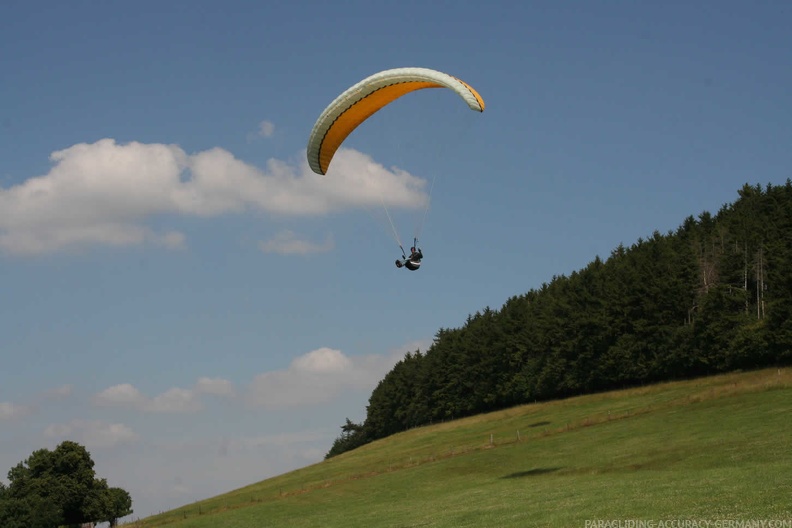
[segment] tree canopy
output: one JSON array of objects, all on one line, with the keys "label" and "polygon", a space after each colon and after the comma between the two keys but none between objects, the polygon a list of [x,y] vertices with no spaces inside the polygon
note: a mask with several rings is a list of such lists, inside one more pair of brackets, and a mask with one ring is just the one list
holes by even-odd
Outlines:
[{"label": "tree canopy", "polygon": [[45,449],[36,450],[24,461],[19,463],[8,472],[9,486],[0,485],[0,526],[7,528],[56,528],[60,526],[79,526],[84,523],[108,522],[114,527],[118,519],[132,513],[130,494],[121,488],[109,488],[105,479],[97,478],[94,471],[94,463],[88,451],[76,442],[64,441],[52,451]]}]

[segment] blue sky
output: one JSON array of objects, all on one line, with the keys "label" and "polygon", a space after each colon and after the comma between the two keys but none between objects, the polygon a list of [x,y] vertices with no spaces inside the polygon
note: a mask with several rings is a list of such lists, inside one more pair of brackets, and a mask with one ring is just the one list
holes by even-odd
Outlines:
[{"label": "blue sky", "polygon": [[[35,2],[10,0],[0,8],[0,476],[35,450],[71,438],[89,447],[99,475],[132,492],[136,517],[149,515],[322,460],[347,417],[361,422],[371,389],[406,351],[426,348],[439,328],[459,327],[468,315],[584,266],[622,243],[674,229],[687,217],[734,201],[743,183],[782,183],[792,175],[792,7],[786,2],[617,2],[399,2],[109,1]],[[337,94],[370,74],[404,65],[433,68],[455,75],[477,88],[488,106],[483,114],[472,112],[448,90],[428,90],[409,95],[376,115],[351,135],[327,175],[318,179],[306,166],[305,145],[316,117]],[[380,202],[385,199],[403,240],[409,241],[423,210],[398,205],[399,192],[424,200],[432,181],[431,206],[420,238],[426,259],[417,274],[394,268],[399,252]],[[381,194],[360,191],[362,181]]]}]

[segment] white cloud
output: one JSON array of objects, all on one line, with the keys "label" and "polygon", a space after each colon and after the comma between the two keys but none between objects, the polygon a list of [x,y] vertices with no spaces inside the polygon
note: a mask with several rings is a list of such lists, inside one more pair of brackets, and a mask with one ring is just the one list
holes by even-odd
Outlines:
[{"label": "white cloud", "polygon": [[113,386],[106,389],[97,394],[94,398],[94,402],[99,405],[114,406],[124,406],[136,408],[140,408],[145,406],[147,402],[147,398],[135,387],[130,384],[126,383]]},{"label": "white cloud", "polygon": [[273,136],[275,131],[275,126],[271,121],[265,120],[259,123],[258,131],[257,132],[258,136],[265,138],[269,138]]},{"label": "white cloud", "polygon": [[41,412],[45,406],[69,398],[73,392],[73,387],[70,385],[65,385],[41,392],[35,396],[32,400],[27,403],[0,402],[0,421],[15,419]]},{"label": "white cloud", "polygon": [[62,440],[67,438],[72,439],[90,448],[107,448],[120,444],[132,442],[138,439],[138,435],[129,427],[120,423],[109,423],[97,420],[92,421],[75,419],[65,424],[53,424],[44,429],[44,437],[51,439]]},{"label": "white cloud", "polygon": [[292,368],[297,371],[324,373],[329,373],[342,372],[353,368],[353,364],[351,360],[340,351],[324,347],[310,352],[295,359],[292,363]]},{"label": "white cloud", "polygon": [[189,155],[177,145],[133,143],[119,144],[111,139],[103,139],[91,144],[78,144],[51,154],[53,166],[47,174],[7,188],[0,187],[0,251],[19,255],[40,254],[95,245],[125,246],[148,244],[178,249],[185,246],[185,234],[171,229],[155,230],[146,221],[161,215],[212,216],[256,210],[282,215],[311,216],[381,204],[396,208],[420,208],[427,203],[426,181],[399,169],[388,170],[363,153],[348,149],[339,149],[327,176],[312,173],[305,161],[295,165],[272,159],[264,170],[247,164],[219,147]]},{"label": "white cloud", "polygon": [[287,369],[263,373],[255,377],[249,388],[248,401],[253,405],[273,409],[311,405],[326,402],[336,397],[345,390],[371,390],[403,355],[406,350],[386,355],[347,356],[338,350],[327,348],[319,348],[295,359]]},{"label": "white cloud", "polygon": [[219,378],[214,378],[202,377],[196,382],[195,390],[200,393],[209,394],[219,396],[233,396],[235,393],[233,383],[227,380]]},{"label": "white cloud", "polygon": [[154,412],[177,413],[198,411],[202,409],[202,405],[198,398],[196,393],[192,390],[179,388],[172,388],[157,396],[145,404],[144,410]]},{"label": "white cloud", "polygon": [[[294,359],[287,369],[265,372],[256,376],[246,389],[244,401],[253,406],[274,410],[327,403],[346,391],[353,390],[362,391],[371,390],[406,352],[425,348],[423,343],[414,343],[405,348],[399,348],[387,354],[348,356],[339,350],[326,347],[316,349]],[[135,387],[128,383],[112,386],[95,395],[93,400],[96,405],[130,408],[145,412],[166,413],[183,413],[200,411],[204,408],[200,396],[206,394],[218,396],[233,397],[235,393],[233,384],[225,379],[203,377],[198,380],[192,389],[172,388],[153,398],[146,397]]]},{"label": "white cloud", "polygon": [[329,252],[334,248],[334,241],[331,235],[327,236],[323,242],[315,242],[301,239],[292,231],[287,230],[281,232],[272,239],[265,242],[260,242],[259,246],[262,251],[266,253],[275,253],[283,255],[305,255]]},{"label": "white cloud", "polygon": [[[247,388],[244,400],[255,407],[277,409],[326,403],[347,390],[371,390],[390,368],[402,358],[407,349],[400,349],[384,355],[347,356],[339,350],[324,347],[309,352],[294,359],[287,369],[262,373],[255,377]],[[236,393],[233,383],[221,378],[201,377],[191,389],[173,387],[153,398],[146,396],[131,384],[125,383],[109,387],[94,396],[94,404],[109,407],[125,407],[145,412],[162,413],[183,413],[200,411],[204,408],[200,395],[234,397]]]},{"label": "white cloud", "polygon": [[247,135],[248,142],[251,142],[261,138],[270,138],[274,136],[275,130],[275,124],[268,120],[264,120],[259,123],[257,128],[255,132],[252,132]]},{"label": "white cloud", "polygon": [[0,402],[0,420],[8,420],[18,418],[26,415],[30,413],[31,409],[29,407],[21,405],[8,402]]},{"label": "white cloud", "polygon": [[93,400],[96,405],[105,406],[125,407],[147,412],[162,413],[178,413],[195,412],[203,409],[203,405],[200,399],[200,394],[209,394],[217,396],[234,396],[234,387],[230,381],[219,378],[208,378],[204,377],[197,381],[194,389],[188,389],[173,387],[154,397],[150,398],[141,393],[137,388],[128,383],[112,386],[95,395]]},{"label": "white cloud", "polygon": [[61,439],[66,437],[72,433],[75,429],[74,425],[68,424],[51,424],[45,428],[44,433],[44,437],[52,439]]},{"label": "white cloud", "polygon": [[[129,490],[137,503],[135,516],[145,516],[209,496],[213,496],[279,474],[320,461],[340,432],[339,426],[347,415],[355,419],[365,407],[367,396],[377,383],[407,351],[425,350],[430,341],[404,345],[383,354],[349,355],[331,347],[317,348],[295,358],[287,368],[262,374],[245,386],[220,377],[201,377],[185,388],[172,388],[147,395],[132,383],[114,385],[94,395],[94,403],[105,408],[85,409],[79,407],[80,399],[54,410],[48,427],[37,430],[35,436],[27,437],[15,447],[6,443],[0,451],[0,459],[8,468],[30,453],[30,445],[42,445],[42,440],[53,443],[69,439],[83,444],[90,450],[99,474],[111,483]],[[119,408],[129,408],[143,413],[127,423],[116,415]],[[206,405],[202,414],[186,414],[214,398],[228,398],[221,406]],[[51,392],[66,394],[70,390],[62,387]],[[186,413],[175,417],[155,413]],[[162,423],[170,423],[175,426],[162,429]],[[244,397],[235,398],[235,393],[243,393]]]}]

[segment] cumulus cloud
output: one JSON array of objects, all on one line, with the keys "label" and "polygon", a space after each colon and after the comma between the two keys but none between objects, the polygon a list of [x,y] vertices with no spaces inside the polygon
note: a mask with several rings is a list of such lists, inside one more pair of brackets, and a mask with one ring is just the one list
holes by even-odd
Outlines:
[{"label": "cumulus cloud", "polygon": [[173,215],[208,217],[254,210],[280,215],[313,216],[384,203],[393,208],[422,208],[427,202],[426,181],[399,169],[387,169],[364,154],[350,149],[339,149],[327,176],[312,173],[305,160],[297,165],[272,159],[262,169],[243,162],[224,149],[216,148],[189,154],[176,145],[137,143],[118,144],[112,139],[103,139],[91,144],[82,143],[51,154],[52,167],[48,173],[7,188],[0,187],[0,251],[21,255],[39,254],[94,245],[124,246],[150,244],[170,248],[185,247],[185,234],[173,229],[156,229],[149,225],[152,218]]},{"label": "cumulus cloud", "polygon": [[203,406],[199,400],[196,392],[190,389],[172,388],[163,393],[146,402],[144,409],[148,411],[155,412],[173,413],[190,412],[201,410]]},{"label": "cumulus cloud", "polygon": [[198,379],[194,388],[189,389],[174,387],[152,398],[145,396],[135,387],[128,383],[112,386],[96,394],[93,400],[95,405],[104,406],[124,407],[147,412],[164,413],[181,413],[194,412],[204,409],[200,397],[201,393],[218,396],[234,396],[234,387],[230,381],[219,378],[204,378]]},{"label": "cumulus cloud", "polygon": [[[90,449],[101,474],[129,490],[136,499],[136,515],[144,516],[233,489],[322,460],[339,431],[338,426],[349,411],[350,400],[360,412],[370,391],[406,352],[428,348],[431,340],[409,343],[382,354],[352,355],[331,347],[318,348],[296,357],[287,368],[263,373],[243,385],[215,376],[202,377],[183,388],[173,388],[148,394],[129,382],[109,387],[94,395],[94,403],[105,408],[92,410],[96,415],[65,415],[69,412],[88,412],[75,406],[57,410],[58,414],[43,431],[43,436],[51,441],[75,440]],[[202,414],[183,414],[176,417],[180,427],[161,429],[162,413],[187,413],[198,408],[202,402],[207,403]],[[140,415],[126,425],[116,411],[124,408],[149,414]],[[18,452],[0,452],[8,467],[19,460]],[[29,451],[26,445],[42,443],[38,434],[19,448],[21,452]],[[214,397],[232,404],[215,407],[207,404]],[[128,451],[128,456],[119,456],[119,450]],[[260,411],[266,411],[267,419],[261,419]],[[63,387],[56,392],[69,392]]]},{"label": "cumulus cloud", "polygon": [[[349,390],[365,391],[373,389],[382,378],[407,352],[425,348],[429,344],[415,342],[385,354],[349,356],[336,349],[324,347],[309,352],[294,359],[286,369],[265,372],[257,375],[245,389],[242,400],[255,407],[261,407],[272,410],[322,404]],[[202,395],[236,398],[236,391],[232,382],[221,378],[201,377],[192,388],[172,388],[153,398],[143,394],[135,387],[128,383],[112,386],[96,394],[93,399],[95,406],[122,407],[153,413],[185,413],[203,410]]]},{"label": "cumulus cloud", "polygon": [[259,123],[258,128],[256,134],[258,137],[265,138],[269,138],[273,136],[275,131],[275,126],[272,122],[267,120],[264,120]]},{"label": "cumulus cloud", "polygon": [[53,424],[44,429],[45,438],[60,440],[68,438],[73,439],[89,448],[107,448],[120,444],[132,442],[138,439],[138,435],[129,427],[120,423],[109,423],[98,420],[91,421],[76,419],[64,424]]},{"label": "cumulus cloud", "polygon": [[347,371],[354,367],[351,360],[340,351],[324,347],[310,352],[295,359],[292,363],[292,368],[296,371],[321,373],[337,373]]},{"label": "cumulus cloud", "polygon": [[52,389],[40,392],[26,403],[0,402],[0,421],[15,419],[30,415],[35,413],[39,413],[44,407],[60,401],[65,400],[72,396],[73,388],[71,385],[63,385]]},{"label": "cumulus cloud", "polygon": [[319,348],[295,359],[287,369],[262,373],[253,380],[248,392],[248,401],[253,405],[273,409],[303,406],[326,402],[346,390],[370,390],[398,360],[403,357],[404,351],[385,355],[348,356],[339,350],[328,348]]},{"label": "cumulus cloud", "polygon": [[147,402],[147,398],[135,387],[130,384],[126,383],[109,387],[97,394],[94,398],[95,403],[100,405],[115,406],[123,406],[140,408],[145,406]]},{"label": "cumulus cloud", "polygon": [[[256,376],[245,389],[243,401],[255,407],[279,409],[326,403],[347,390],[370,391],[406,352],[422,348],[421,344],[416,343],[385,354],[376,354],[357,356],[348,356],[339,350],[325,347],[311,351],[294,359],[287,369],[264,372]],[[204,408],[201,395],[209,395],[219,397],[235,398],[236,391],[232,382],[221,378],[202,377],[189,389],[174,387],[154,397],[148,397],[131,384],[126,383],[112,386],[96,394],[93,399],[95,405],[109,407],[120,407],[155,413],[184,413],[200,411]]]},{"label": "cumulus cloud", "polygon": [[31,409],[29,407],[21,405],[8,402],[0,402],[0,420],[8,420],[21,417],[26,415],[30,413]]},{"label": "cumulus cloud", "polygon": [[250,132],[247,136],[247,141],[252,142],[261,139],[266,139],[270,138],[274,136],[276,127],[275,127],[274,123],[268,120],[262,120],[258,125],[256,131]]},{"label": "cumulus cloud", "polygon": [[219,396],[234,396],[235,392],[233,383],[227,380],[219,378],[214,378],[202,377],[196,382],[195,390],[200,393],[209,394]]},{"label": "cumulus cloud", "polygon": [[264,242],[260,242],[259,246],[262,251],[266,253],[275,253],[283,255],[305,255],[329,252],[334,248],[334,241],[332,235],[328,235],[322,242],[316,242],[299,238],[297,234],[291,231],[287,230],[279,233],[272,239]]}]

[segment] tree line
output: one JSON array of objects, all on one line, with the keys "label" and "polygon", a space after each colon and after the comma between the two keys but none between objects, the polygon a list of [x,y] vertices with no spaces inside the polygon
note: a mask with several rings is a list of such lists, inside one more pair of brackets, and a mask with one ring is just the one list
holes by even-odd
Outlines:
[{"label": "tree line", "polygon": [[326,458],[410,428],[533,402],[663,381],[790,363],[792,356],[792,180],[783,185],[743,186],[735,203],[725,205],[714,215],[708,212],[686,218],[677,230],[638,239],[630,248],[620,244],[605,261],[598,256],[584,268],[509,299],[498,311],[487,307],[469,316],[461,328],[440,328],[428,350],[407,353],[379,383],[370,396],[365,421],[358,425],[347,419]]},{"label": "tree line", "polygon": [[19,463],[8,472],[9,485],[0,484],[0,525],[4,528],[37,528],[78,527],[107,521],[111,526],[116,526],[118,519],[131,514],[132,501],[128,492],[120,488],[108,486],[106,479],[97,478],[93,469],[94,463],[88,451],[76,442],[64,441],[53,450],[41,449],[35,451],[24,461]]}]

